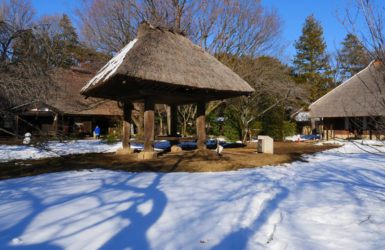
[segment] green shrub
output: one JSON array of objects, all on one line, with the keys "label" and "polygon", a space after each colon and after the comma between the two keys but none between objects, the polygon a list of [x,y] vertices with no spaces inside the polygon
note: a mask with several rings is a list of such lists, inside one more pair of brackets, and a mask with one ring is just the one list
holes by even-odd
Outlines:
[{"label": "green shrub", "polygon": [[236,116],[232,110],[228,109],[225,112],[225,118],[223,124],[223,135],[227,138],[231,140],[241,140],[242,134],[242,130],[240,127],[240,125]]},{"label": "green shrub", "polygon": [[296,134],[296,124],[295,122],[283,121],[283,137],[292,136]]},{"label": "green shrub", "polygon": [[113,144],[117,142],[118,142],[119,134],[114,131],[115,132],[111,132],[105,136],[102,140],[103,143],[109,144]]},{"label": "green shrub", "polygon": [[262,118],[262,124],[263,134],[267,135],[271,137],[275,140],[282,140],[283,138],[283,130],[284,112],[283,107],[279,106],[273,108],[267,112],[266,112]]}]

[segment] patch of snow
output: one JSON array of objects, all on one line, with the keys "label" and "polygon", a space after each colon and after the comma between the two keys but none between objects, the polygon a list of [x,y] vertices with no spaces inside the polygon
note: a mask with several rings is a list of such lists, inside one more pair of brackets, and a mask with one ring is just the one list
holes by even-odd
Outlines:
[{"label": "patch of snow", "polygon": [[310,121],[310,116],[309,112],[300,112],[295,116],[294,120],[298,122]]},{"label": "patch of snow", "polygon": [[[48,142],[44,148],[40,148],[26,145],[20,146],[0,145],[0,162],[5,162],[13,160],[23,160],[38,159],[52,157],[57,157],[65,155],[75,154],[94,153],[108,153],[115,152],[122,147],[121,142],[119,142],[112,144],[106,144],[99,140],[75,140],[77,141],[59,142],[58,141]],[[161,151],[165,150],[169,146],[169,142],[157,142],[155,145],[155,151]],[[139,150],[143,150],[143,144],[131,143],[131,147]]]},{"label": "patch of snow", "polygon": [[372,147],[385,151],[383,146],[370,142],[361,149],[348,142],[340,142],[342,147],[307,156],[305,162],[295,162],[284,165],[225,172],[209,173],[134,173],[96,169],[91,172],[87,170],[63,172],[0,181],[0,249],[8,249],[12,247],[24,247],[38,249],[58,248],[73,249],[97,248],[112,249],[321,249],[382,249],[385,243],[385,158],[365,152]]},{"label": "patch of snow", "polygon": [[320,135],[292,135],[294,136],[290,136],[283,138],[287,141],[297,141],[299,136],[300,140],[300,141],[313,140],[318,140],[320,139]]},{"label": "patch of snow", "polygon": [[91,86],[97,83],[101,80],[105,81],[111,77],[116,71],[119,67],[123,61],[126,55],[131,49],[137,41],[139,39],[134,39],[129,43],[114,56],[97,74],[97,75],[90,80],[82,89],[81,91],[84,91]]}]

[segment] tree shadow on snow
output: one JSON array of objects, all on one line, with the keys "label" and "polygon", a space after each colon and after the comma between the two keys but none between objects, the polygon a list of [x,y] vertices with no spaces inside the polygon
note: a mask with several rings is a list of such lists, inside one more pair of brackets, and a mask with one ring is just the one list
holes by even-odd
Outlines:
[{"label": "tree shadow on snow", "polygon": [[267,222],[269,218],[274,212],[278,207],[280,202],[281,202],[288,197],[289,191],[286,187],[278,187],[279,191],[273,198],[267,201],[263,209],[260,213],[258,217],[253,221],[249,227],[245,227],[233,232],[228,235],[219,243],[215,246],[210,249],[214,250],[235,249],[246,249],[249,239]]},{"label": "tree shadow on snow", "polygon": [[[1,187],[2,189],[19,191],[23,195],[18,199],[30,202],[29,209],[30,213],[25,217],[12,226],[0,231],[0,249],[62,249],[70,246],[66,245],[71,237],[75,240],[81,241],[77,236],[82,233],[92,235],[97,242],[99,234],[103,236],[103,232],[111,234],[104,225],[114,222],[128,221],[125,226],[115,229],[116,233],[106,238],[96,248],[105,249],[150,249],[146,234],[149,228],[160,218],[167,204],[167,199],[165,195],[158,187],[163,174],[151,174],[155,176],[151,182],[142,187],[142,183],[135,180],[138,174],[133,174],[126,177],[117,175],[109,176],[104,179],[98,176],[102,183],[97,189],[90,191],[83,191],[72,195],[51,195],[55,202],[47,204],[44,195],[38,195],[30,191],[40,184],[34,183],[30,184],[26,181],[18,183],[19,179],[11,180]],[[86,209],[79,207],[79,211],[71,211],[68,215],[52,214],[52,210],[81,201],[86,201],[90,198],[98,202],[98,206]],[[112,197],[105,199],[107,191],[112,191],[121,194],[130,194],[121,199]],[[32,234],[34,243],[23,242],[26,234],[28,239]],[[47,216],[49,223],[39,222],[41,218],[45,219],[47,213],[52,215]],[[93,241],[89,238],[84,240],[84,248],[87,248],[87,244]],[[145,212],[139,207],[145,204],[150,204]],[[38,224],[37,236],[30,232]],[[129,208],[116,209],[125,204]],[[11,244],[16,240],[20,240],[21,244]],[[60,240],[66,241],[64,246],[60,244]],[[92,231],[102,229],[102,232],[95,233]],[[106,216],[106,211],[112,212]],[[45,236],[46,231],[50,236]],[[53,174],[55,179],[58,175]],[[47,189],[51,188],[48,183]]]}]

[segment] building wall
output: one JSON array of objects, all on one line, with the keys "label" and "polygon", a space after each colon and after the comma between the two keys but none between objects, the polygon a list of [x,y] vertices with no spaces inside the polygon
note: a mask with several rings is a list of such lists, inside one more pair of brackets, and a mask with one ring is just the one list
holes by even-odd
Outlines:
[{"label": "building wall", "polygon": [[368,139],[377,140],[375,139],[384,140],[385,138],[385,133],[384,127],[380,125],[383,119],[384,118],[372,117],[339,117],[337,118],[324,118],[324,130],[323,135],[325,140],[336,139]]}]

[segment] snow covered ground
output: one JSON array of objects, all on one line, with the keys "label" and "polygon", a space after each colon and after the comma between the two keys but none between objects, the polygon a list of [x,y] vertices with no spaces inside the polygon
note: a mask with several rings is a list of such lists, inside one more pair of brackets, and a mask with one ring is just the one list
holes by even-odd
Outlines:
[{"label": "snow covered ground", "polygon": [[[308,156],[305,162],[295,162],[284,166],[268,167],[216,173],[132,173],[102,170],[71,171],[0,181],[0,249],[160,249],[383,249],[385,245],[385,157],[365,153],[370,147],[361,144],[363,151],[350,143],[343,142],[343,147]],[[376,150],[385,151],[385,147],[371,143]]]},{"label": "snow covered ground", "polygon": [[[18,146],[0,145],[0,162],[5,162],[13,160],[20,160],[37,159],[51,157],[56,157],[64,155],[74,154],[91,153],[102,153],[115,152],[122,147],[121,141],[113,144],[108,144],[104,143],[100,140],[76,140],[63,143],[56,141],[48,142],[44,148],[39,148],[32,146],[24,145]],[[155,145],[155,150],[162,150],[166,147],[170,147],[168,142],[157,142]],[[130,143],[132,148],[143,149],[143,144]]]}]

